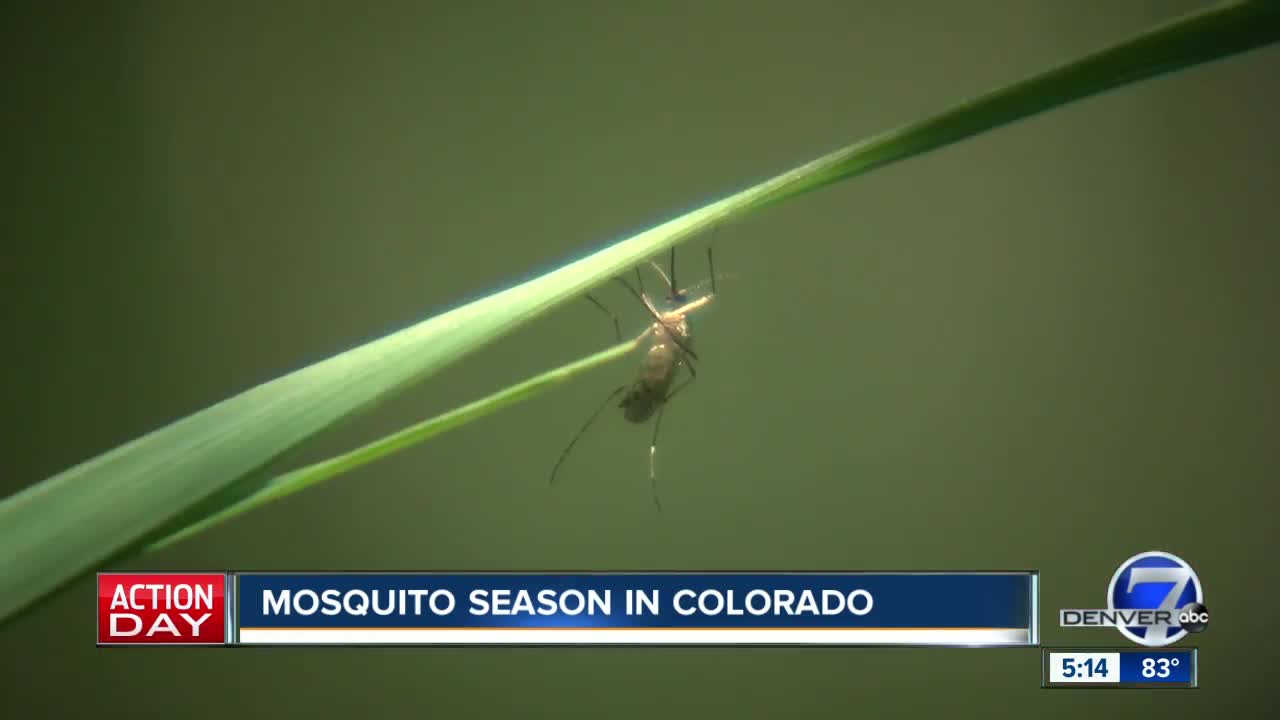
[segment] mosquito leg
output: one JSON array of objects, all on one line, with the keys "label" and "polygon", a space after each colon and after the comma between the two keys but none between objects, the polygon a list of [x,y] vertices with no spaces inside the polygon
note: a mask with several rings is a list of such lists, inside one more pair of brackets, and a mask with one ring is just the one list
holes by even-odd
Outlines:
[{"label": "mosquito leg", "polygon": [[712,245],[707,245],[707,257],[710,274],[711,290],[713,295],[717,294],[716,285],[716,277],[712,253]]},{"label": "mosquito leg", "polygon": [[661,421],[665,410],[665,404],[659,408],[656,419],[652,438],[649,457],[651,488],[652,499],[658,512],[662,512],[662,507],[658,495],[656,483],[656,449]]},{"label": "mosquito leg", "polygon": [[620,386],[614,389],[601,405],[595,410],[565,448],[552,469],[549,483],[553,485],[560,467],[569,454],[572,449],[577,442],[598,417],[604,409],[608,407],[615,397],[625,390],[626,386]]},{"label": "mosquito leg", "polygon": [[622,338],[620,327],[620,322],[618,317],[595,298],[592,295],[588,294],[584,297],[612,319],[618,341],[621,342]]},{"label": "mosquito leg", "polygon": [[[691,360],[699,360],[698,356],[691,349],[686,342],[681,339],[678,333],[674,332],[668,332],[667,335],[687,356]],[[691,369],[692,367],[692,363],[688,363]]]},{"label": "mosquito leg", "polygon": [[674,299],[677,294],[677,288],[678,286],[675,265],[676,255],[675,248],[673,245],[670,249],[669,258],[669,263],[670,275],[668,281],[671,294]]},{"label": "mosquito leg", "polygon": [[664,405],[672,400],[676,395],[678,393],[690,384],[696,377],[691,377],[685,380],[669,393],[664,400]]},{"label": "mosquito leg", "polygon": [[664,411],[667,405],[678,393],[692,382],[692,376],[680,384],[665,397],[663,403],[659,408],[655,422],[654,432],[651,440],[650,457],[650,468],[651,490],[653,500],[658,511],[663,511],[658,496],[656,485],[656,450],[659,430]]}]

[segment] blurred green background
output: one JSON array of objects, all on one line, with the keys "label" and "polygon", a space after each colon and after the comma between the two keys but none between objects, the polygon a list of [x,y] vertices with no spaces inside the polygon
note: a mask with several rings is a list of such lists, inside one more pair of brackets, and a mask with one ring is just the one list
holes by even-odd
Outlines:
[{"label": "blurred green background", "polygon": [[[1101,605],[1111,573],[1129,555],[1154,548],[1177,552],[1198,568],[1215,621],[1202,637],[1202,691],[1040,691],[1038,650],[794,649],[323,649],[111,651],[94,648],[93,579],[86,579],[0,631],[0,692],[12,717],[277,715],[546,715],[876,716],[953,712],[1054,717],[1141,712],[1188,718],[1220,709],[1261,716],[1274,701],[1274,579],[1268,572],[1280,455],[1277,315],[1280,49],[1270,48],[1095,98],[782,205],[718,232],[717,269],[736,275],[698,326],[699,380],[667,412],[659,461],[664,514],[654,513],[646,476],[648,431],[608,416],[576,449],[554,489],[545,480],[560,449],[606,392],[634,372],[630,360],[119,569],[1041,569],[1046,644],[1120,644],[1118,632],[1057,629],[1055,609]],[[5,421],[0,492],[9,493],[238,391],[487,292],[843,144],[1089,52],[1203,4],[1192,2],[885,2],[521,3],[7,3],[3,50]],[[589,304],[570,304],[302,450],[290,462],[318,459],[612,343],[612,328]],[[639,330],[645,317],[612,287],[601,295]],[[683,246],[683,277],[703,273],[702,238]]]}]

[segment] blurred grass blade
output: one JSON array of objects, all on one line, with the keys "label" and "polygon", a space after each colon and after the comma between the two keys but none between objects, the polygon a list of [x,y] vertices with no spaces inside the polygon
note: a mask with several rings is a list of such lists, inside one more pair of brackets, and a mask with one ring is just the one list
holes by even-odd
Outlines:
[{"label": "blurred grass blade", "polygon": [[1280,3],[1260,1],[1221,5],[1159,27],[1109,49],[961,105],[932,118],[861,141],[530,280],[251,389],[58,474],[0,503],[0,620],[4,620],[77,577],[142,544],[196,506],[224,492],[297,445],[339,421],[476,350],[523,323],[711,225],[898,160],[904,159],[1068,102],[1138,80],[1275,42],[1280,36]]},{"label": "blurred grass blade", "polygon": [[259,490],[232,505],[148,546],[147,551],[159,550],[267,503],[286,497],[325,480],[413,446],[443,432],[489,414],[501,408],[532,397],[585,371],[625,356],[637,347],[637,341],[632,340],[543,373],[481,399],[390,434],[346,453],[305,466],[272,479]]}]

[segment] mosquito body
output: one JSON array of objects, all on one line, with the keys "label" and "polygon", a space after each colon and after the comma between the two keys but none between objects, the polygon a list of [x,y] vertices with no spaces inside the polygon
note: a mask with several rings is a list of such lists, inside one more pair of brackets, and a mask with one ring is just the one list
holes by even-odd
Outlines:
[{"label": "mosquito body", "polygon": [[[710,293],[694,297],[693,290],[680,290],[675,282],[675,249],[670,252],[670,276],[652,262],[652,267],[663,279],[668,291],[664,304],[667,309],[659,309],[643,289],[643,283],[638,267],[636,273],[639,290],[621,278],[617,278],[644,306],[653,321],[636,340],[637,345],[648,340],[649,345],[635,379],[630,384],[617,387],[589,418],[564,450],[552,471],[551,482],[555,480],[558,470],[578,440],[612,401],[622,394],[620,406],[625,420],[639,425],[654,418],[654,430],[650,446],[650,478],[655,506],[662,511],[656,488],[656,447],[662,416],[670,400],[697,376],[694,364],[698,359],[692,348],[692,331],[688,316],[711,302],[715,296],[715,275],[711,252],[708,247],[708,263],[711,270]],[[589,294],[586,298],[611,317],[620,341],[621,335],[618,318]],[[682,381],[677,382],[685,368],[690,375]]]},{"label": "mosquito body", "polygon": [[619,405],[623,410],[624,419],[634,423],[644,423],[663,407],[673,393],[672,389],[675,381],[688,360],[688,356],[674,338],[678,336],[686,348],[690,346],[691,340],[687,320],[681,317],[654,323],[649,331],[652,342],[645,356],[636,378],[627,389]]}]

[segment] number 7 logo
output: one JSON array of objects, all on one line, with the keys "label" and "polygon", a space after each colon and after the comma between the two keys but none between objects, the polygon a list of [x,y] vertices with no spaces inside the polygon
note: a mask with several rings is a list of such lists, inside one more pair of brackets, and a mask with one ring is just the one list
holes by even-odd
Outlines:
[{"label": "number 7 logo", "polygon": [[[1178,620],[1177,613],[1188,602],[1202,602],[1202,589],[1196,573],[1184,560],[1170,553],[1151,551],[1134,556],[1121,565],[1113,576],[1108,592],[1109,609],[1155,610],[1171,612],[1171,621],[1148,626],[1118,627],[1119,631],[1133,641],[1146,646],[1163,646],[1181,639],[1186,633]],[[1189,598],[1185,598],[1189,584],[1194,591]]]}]

